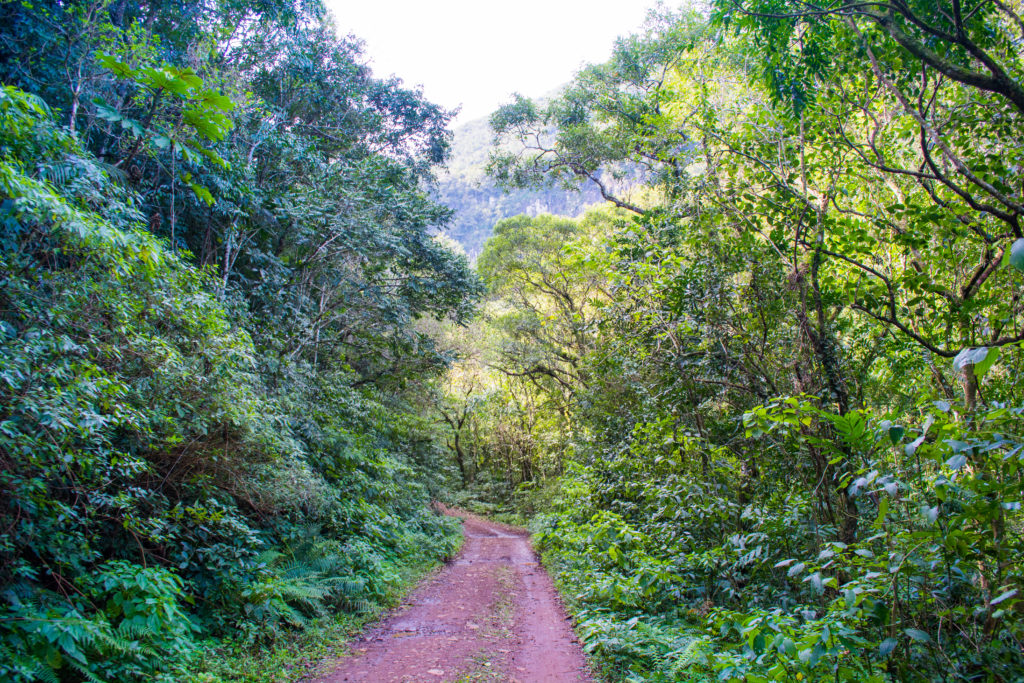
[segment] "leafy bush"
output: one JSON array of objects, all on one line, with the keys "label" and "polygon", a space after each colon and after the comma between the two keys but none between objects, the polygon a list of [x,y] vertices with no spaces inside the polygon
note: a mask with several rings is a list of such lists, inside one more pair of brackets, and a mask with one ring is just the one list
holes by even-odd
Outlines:
[{"label": "leafy bush", "polygon": [[[994,404],[962,420],[944,400],[924,404],[920,426],[900,425],[859,410],[842,416],[819,408],[815,400],[797,398],[774,401],[745,416],[749,437],[778,443],[790,454],[817,447],[850,464],[842,480],[868,525],[853,544],[839,540],[839,527],[815,524],[810,501],[769,494],[740,508],[737,489],[691,495],[671,477],[651,480],[638,489],[634,482],[609,479],[617,463],[573,469],[554,513],[535,518],[536,541],[564,587],[569,587],[584,645],[617,676],[641,672],[644,680],[677,680],[709,674],[724,680],[775,681],[831,679],[853,681],[971,679],[981,670],[1003,681],[1018,677],[1022,626],[1016,607],[1024,590],[1024,578],[1010,559],[1024,553],[1020,543],[1020,473],[1024,464],[1024,408]],[[580,482],[602,481],[602,495],[626,513],[612,513],[591,502],[594,489]],[[682,665],[672,638],[697,642]],[[828,442],[806,428],[812,425],[835,434]]]},{"label": "leafy bush", "polygon": [[265,356],[247,330],[253,321],[208,270],[190,264],[187,252],[168,247],[149,231],[140,196],[113,167],[92,157],[78,137],[57,126],[48,107],[35,97],[5,85],[0,92],[0,359],[0,583],[6,605],[0,613],[0,678],[7,680],[180,680],[203,639],[236,635],[251,646],[285,637],[331,611],[369,612],[394,599],[407,567],[423,567],[453,553],[458,529],[427,509],[431,464],[438,451],[397,392],[357,387],[351,367],[317,369],[302,360],[275,365],[292,380],[264,373]]},{"label": "leafy bush", "polygon": [[5,655],[0,671],[11,681],[60,680],[69,669],[88,681],[160,679],[169,667],[186,663],[196,650],[192,634],[197,630],[179,602],[184,597],[182,580],[165,569],[143,567],[122,561],[111,561],[97,567],[95,575],[81,578],[78,582],[79,594],[71,598],[21,583],[6,590],[8,605],[0,617],[5,631],[1,650]]}]

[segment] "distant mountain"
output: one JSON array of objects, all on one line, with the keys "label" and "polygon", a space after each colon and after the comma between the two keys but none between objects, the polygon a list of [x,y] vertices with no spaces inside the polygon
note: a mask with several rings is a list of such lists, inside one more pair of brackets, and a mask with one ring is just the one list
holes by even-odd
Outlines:
[{"label": "distant mountain", "polygon": [[492,134],[487,117],[461,124],[454,131],[453,147],[448,172],[439,179],[436,195],[439,201],[453,209],[456,214],[445,233],[462,245],[469,257],[475,259],[499,220],[521,214],[537,215],[543,213],[576,217],[592,205],[603,201],[596,187],[586,187],[580,192],[556,188],[536,190],[513,190],[506,192],[499,188],[486,176],[485,171],[491,146]]}]

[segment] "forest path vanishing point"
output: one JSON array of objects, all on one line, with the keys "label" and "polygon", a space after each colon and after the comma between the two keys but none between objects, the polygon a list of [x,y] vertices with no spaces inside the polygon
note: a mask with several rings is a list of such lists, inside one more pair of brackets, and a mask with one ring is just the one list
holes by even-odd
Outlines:
[{"label": "forest path vanishing point", "polygon": [[540,565],[524,530],[494,523],[462,511],[446,511],[464,519],[465,544],[458,556],[437,574],[414,591],[398,609],[350,645],[354,653],[327,676],[317,679],[317,683],[465,682],[542,683],[591,683],[584,656],[560,603],[551,578]]}]

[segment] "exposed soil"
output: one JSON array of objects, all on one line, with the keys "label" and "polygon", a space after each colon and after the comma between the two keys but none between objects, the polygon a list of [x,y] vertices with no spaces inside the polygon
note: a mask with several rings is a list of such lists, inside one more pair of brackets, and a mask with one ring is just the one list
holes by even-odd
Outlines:
[{"label": "exposed soil", "polygon": [[464,519],[465,544],[460,554],[441,571],[414,591],[402,606],[352,644],[353,654],[328,676],[318,679],[318,683],[338,683],[362,681],[369,683],[416,682],[592,683],[585,660],[549,576],[539,563],[524,530],[491,522],[462,511],[447,511]]}]

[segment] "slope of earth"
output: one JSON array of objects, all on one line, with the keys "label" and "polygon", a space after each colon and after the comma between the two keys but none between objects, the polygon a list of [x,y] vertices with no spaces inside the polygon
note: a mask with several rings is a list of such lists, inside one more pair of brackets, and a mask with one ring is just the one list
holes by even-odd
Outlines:
[{"label": "slope of earth", "polygon": [[524,530],[493,523],[460,511],[451,511],[464,519],[465,546],[457,558],[410,596],[406,603],[352,645],[353,655],[339,663],[339,667],[316,683],[466,682],[481,681],[528,683],[591,683],[583,654],[559,601],[551,579],[538,562]]}]

